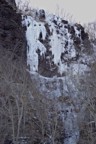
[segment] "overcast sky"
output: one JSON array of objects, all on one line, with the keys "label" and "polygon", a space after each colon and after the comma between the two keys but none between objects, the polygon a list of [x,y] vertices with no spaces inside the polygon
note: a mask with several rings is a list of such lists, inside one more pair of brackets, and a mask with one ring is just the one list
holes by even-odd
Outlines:
[{"label": "overcast sky", "polygon": [[[83,23],[92,22],[90,21],[95,21],[96,19],[96,0],[30,0],[30,5],[32,5],[32,7],[38,8],[42,8],[52,13],[57,13],[57,14],[59,13],[62,17],[65,13],[65,15],[69,14],[70,16],[72,15],[74,19],[78,22]],[[27,0],[22,0],[23,2]],[[20,0],[15,0],[18,1]],[[60,11],[63,10],[62,12]]]}]

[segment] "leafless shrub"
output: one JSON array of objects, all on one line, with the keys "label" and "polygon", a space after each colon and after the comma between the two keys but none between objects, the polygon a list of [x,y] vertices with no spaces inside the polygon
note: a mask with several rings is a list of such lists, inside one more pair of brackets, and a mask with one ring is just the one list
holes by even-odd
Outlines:
[{"label": "leafless shrub", "polygon": [[84,26],[86,31],[89,35],[90,40],[92,40],[96,39],[96,22],[92,22],[92,23],[85,24]]},{"label": "leafless shrub", "polygon": [[96,130],[96,80],[95,76],[96,72],[96,63],[94,63],[91,67],[91,71],[89,75],[87,77],[86,81],[84,85],[85,89],[84,92],[85,90],[84,94],[85,92],[85,99],[83,103],[84,103],[84,110],[83,112],[84,116],[80,122],[80,118],[79,120],[80,124],[79,122],[80,126],[80,139],[79,144],[95,144],[96,142],[96,136],[95,138]]},{"label": "leafless shrub", "polygon": [[56,12],[55,11],[56,16],[57,16],[64,19],[65,20],[69,21],[70,22],[75,22],[75,20],[73,16],[74,15],[72,15],[64,10],[64,9],[59,7],[59,5],[57,5]]},{"label": "leafless shrub", "polygon": [[36,82],[31,80],[29,73],[26,70],[26,65],[22,63],[22,59],[19,57],[17,57],[17,60],[13,60],[12,57],[12,52],[8,51],[5,51],[0,53],[0,140],[2,144],[7,139],[8,139],[12,140],[14,144],[17,144],[20,139],[21,141],[20,137],[25,138],[29,138],[31,144],[32,143],[37,143],[35,144],[42,142],[42,143],[50,141],[50,143],[54,144],[58,143],[59,140],[60,142],[60,135],[59,133],[61,130],[63,122],[58,114],[58,109],[55,100],[51,100],[47,98],[46,97],[45,95],[41,95],[38,90],[36,86]]}]

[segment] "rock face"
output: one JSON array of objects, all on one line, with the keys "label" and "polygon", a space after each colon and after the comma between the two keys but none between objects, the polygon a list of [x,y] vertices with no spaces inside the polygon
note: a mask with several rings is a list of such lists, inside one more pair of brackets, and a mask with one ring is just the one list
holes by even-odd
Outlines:
[{"label": "rock face", "polygon": [[[90,42],[87,34],[84,29],[80,24],[74,23],[74,24],[53,15],[46,14],[44,10],[32,11],[32,16],[24,15],[22,20],[21,14],[16,13],[16,7],[14,1],[9,0],[5,1],[6,0],[1,0],[0,3],[0,50],[9,51],[11,52],[12,58],[13,60],[21,57],[25,62],[27,54],[27,65],[29,65],[29,70],[31,73],[35,73],[35,75],[31,74],[31,78],[34,79],[37,83],[36,85],[40,93],[50,99],[56,100],[56,106],[58,110],[57,114],[61,117],[64,124],[64,128],[62,128],[64,132],[63,137],[61,144],[77,144],[79,137],[79,129],[77,121],[80,110],[81,105],[80,100],[80,96],[83,102],[83,95],[79,95],[79,85],[80,77],[85,71],[87,69],[90,62],[90,56],[86,52],[90,46]],[[27,45],[25,44],[27,39]],[[22,26],[23,23],[24,29]],[[26,27],[26,32],[25,30]],[[25,36],[26,33],[26,38]]]},{"label": "rock face", "polygon": [[18,57],[22,57],[25,62],[26,58],[26,41],[24,29],[22,27],[21,19],[21,15],[16,13],[16,8],[15,1],[13,0],[14,1],[10,0],[12,1],[6,0],[8,1],[4,0],[0,0],[0,50],[2,49],[6,51],[7,50],[12,52],[13,54],[13,59],[16,59]]},{"label": "rock face", "polygon": [[[78,120],[78,116],[80,112],[81,110],[82,112],[81,100],[81,98],[83,102],[84,98],[82,95],[79,95],[79,87],[80,89],[78,82],[79,84],[79,78],[76,79],[76,77],[73,78],[68,76],[61,77],[57,78],[58,77],[50,78],[46,78],[39,75],[34,76],[33,74],[32,79],[36,79],[36,85],[41,94],[46,95],[47,98],[53,100],[55,103],[56,101],[56,107],[58,115],[59,116],[60,114],[60,117],[62,120],[64,126],[63,126],[61,131],[60,129],[60,134],[63,129],[64,134],[63,135],[62,141],[61,139],[60,144],[77,144],[79,140],[79,129]],[[79,75],[77,76],[79,77]]]},{"label": "rock face", "polygon": [[16,9],[16,5],[15,0],[6,0],[10,6],[11,5],[14,9]]},{"label": "rock face", "polygon": [[[27,63],[30,67],[30,71],[37,72],[43,76],[49,77],[58,76],[65,76],[68,71],[68,69],[76,69],[76,64],[78,64],[78,63],[83,67],[85,66],[81,64],[83,60],[84,63],[83,55],[86,54],[85,52],[89,44],[89,50],[90,48],[90,42],[88,36],[88,35],[84,30],[83,26],[79,24],[75,23],[69,23],[69,22],[58,17],[54,15],[46,14],[44,10],[40,10],[38,11],[32,11],[31,14],[33,16],[28,16],[28,15],[23,17],[23,25],[26,26],[26,37],[28,44],[27,59]],[[86,45],[86,40],[88,45]],[[77,68],[78,70],[78,65]]]},{"label": "rock face", "polygon": [[29,70],[31,73],[31,78],[36,81],[36,86],[37,86],[40,93],[50,99],[56,100],[56,107],[58,110],[57,114],[61,116],[64,124],[64,129],[63,127],[64,134],[61,143],[68,144],[77,144],[79,139],[79,135],[78,116],[82,110],[83,106],[82,107],[82,102],[84,102],[84,95],[82,91],[80,94],[81,82],[79,81],[84,80],[84,75],[86,70],[88,70],[89,66],[92,61],[92,57],[89,52],[92,52],[92,48],[88,35],[80,24],[74,23],[69,23],[69,22],[58,17],[53,15],[47,14],[42,10],[36,11],[37,10],[33,10],[29,17],[27,11],[27,16],[24,16],[23,19],[22,23],[26,28],[26,37],[28,46],[27,47],[27,65],[29,65]]}]

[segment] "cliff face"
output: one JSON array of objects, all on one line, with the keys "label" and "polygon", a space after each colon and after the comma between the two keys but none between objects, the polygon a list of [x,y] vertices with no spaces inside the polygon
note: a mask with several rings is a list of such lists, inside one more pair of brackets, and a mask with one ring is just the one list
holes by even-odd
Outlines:
[{"label": "cliff face", "polygon": [[16,5],[15,0],[6,0],[6,1],[9,5],[15,9],[16,9]]},{"label": "cliff face", "polygon": [[[53,110],[51,109],[53,104],[56,105],[56,118],[57,118],[56,123],[56,127],[61,123],[57,124],[58,117],[63,121],[62,132],[60,126],[59,136],[56,137],[56,141],[54,143],[58,144],[58,142],[62,144],[77,144],[78,142],[80,133],[78,123],[78,116],[84,109],[84,92],[86,91],[81,91],[81,87],[83,89],[81,86],[81,81],[84,81],[85,77],[84,72],[89,69],[89,66],[92,61],[92,57],[91,54],[92,50],[91,48],[91,44],[89,40],[88,35],[84,30],[84,28],[79,24],[75,23],[71,23],[56,16],[48,14],[43,10],[34,10],[30,12],[30,16],[26,15],[22,16],[22,18],[20,13],[16,13],[16,6],[14,1],[9,0],[5,1],[6,0],[1,0],[0,3],[0,52],[2,51],[4,55],[9,52],[13,60],[20,58],[27,63],[29,67],[30,77],[36,83],[28,85],[28,91],[24,93],[24,97],[26,96],[25,102],[27,100],[31,102],[32,112],[28,108],[28,115],[26,116],[26,122],[24,127],[28,136],[30,131],[30,136],[33,140],[34,135],[37,134],[37,140],[40,133],[38,130],[34,131],[33,124],[31,128],[30,127],[33,119],[37,120],[37,123],[34,127],[38,124],[38,120],[39,120],[41,116],[41,124],[42,122],[43,115],[39,113],[39,109],[41,108],[38,104],[39,97],[42,104],[43,100],[40,96],[42,95],[50,101],[52,100],[52,103],[48,103],[48,108],[47,112],[48,120],[45,126],[49,127],[48,128],[48,134],[44,133],[44,137],[51,141],[49,144],[53,144],[52,139],[52,134],[54,137],[54,131],[51,135],[51,128],[50,121]],[[16,84],[23,85],[25,79],[27,78],[24,74],[24,80],[21,80],[21,76],[17,75],[16,80]],[[37,93],[38,97],[36,99],[36,104],[33,95],[33,91],[36,96],[36,90],[34,91],[34,84],[39,92]],[[32,115],[35,104],[38,106],[37,111],[34,111],[35,114]],[[14,119],[17,118],[16,113],[14,113]],[[41,140],[42,142],[42,138],[40,136],[38,144]],[[29,128],[27,132],[26,127],[27,124]],[[21,89],[17,85],[15,86],[19,88],[18,93]],[[54,129],[54,123],[52,123],[53,131]],[[47,143],[47,140],[45,139],[43,143]],[[22,93],[18,94],[22,97]],[[23,126],[21,122],[21,126],[23,130]],[[42,109],[46,112],[43,106]],[[24,71],[22,69],[21,75]],[[24,84],[24,91],[26,91]],[[29,89],[32,85],[31,91]],[[29,117],[29,110],[31,115]],[[32,117],[32,119],[28,119],[27,118]],[[33,135],[31,134],[33,129]],[[20,78],[20,84],[19,81],[19,76]],[[27,44],[25,43],[27,39]],[[11,81],[9,82],[13,85]],[[46,132],[46,127],[44,127]],[[46,104],[46,101],[43,102]],[[13,96],[13,89],[12,94]],[[25,112],[26,114],[26,107]],[[23,114],[22,119],[23,121]],[[5,93],[5,87],[4,90]],[[25,119],[25,113],[24,116]],[[22,130],[21,133],[22,136]]]},{"label": "cliff face", "polygon": [[0,50],[4,50],[7,51],[5,50],[11,51],[13,55],[13,59],[17,58],[18,56],[22,57],[25,62],[26,58],[25,60],[26,57],[26,42],[24,29],[22,28],[21,19],[21,15],[16,13],[16,8],[15,1],[12,1],[0,0]]},{"label": "cliff face", "polygon": [[[26,37],[28,46],[27,47],[27,64],[29,67],[29,71],[31,74],[31,78],[36,81],[36,86],[41,94],[50,99],[53,99],[54,103],[56,99],[56,107],[58,112],[58,116],[60,112],[60,118],[61,116],[64,126],[63,128],[64,132],[63,139],[61,143],[68,144],[77,144],[79,139],[79,134],[80,134],[78,122],[79,117],[78,116],[82,112],[82,108],[84,111],[84,98],[85,100],[84,90],[79,91],[81,90],[83,86],[81,82],[85,80],[86,79],[85,72],[90,70],[90,65],[92,62],[93,57],[92,59],[93,50],[92,45],[90,42],[88,35],[80,24],[74,23],[69,23],[69,22],[58,17],[54,15],[47,14],[44,10],[34,10],[29,13],[23,17],[23,21],[22,22],[23,24],[26,28]],[[82,114],[85,115],[85,113]]]},{"label": "cliff face", "polygon": [[71,68],[74,72],[79,69],[78,64],[78,62],[82,69],[86,66],[88,61],[85,60],[85,55],[87,55],[88,50],[91,51],[91,47],[88,35],[80,24],[74,23],[69,23],[68,21],[61,19],[61,18],[54,15],[47,14],[44,10],[42,10],[36,11],[34,10],[30,12],[30,16],[27,16],[29,15],[23,17],[23,25],[26,26],[26,37],[28,44],[27,59],[27,63],[31,72],[37,72],[43,76],[49,77],[58,76],[62,76],[66,75]]}]

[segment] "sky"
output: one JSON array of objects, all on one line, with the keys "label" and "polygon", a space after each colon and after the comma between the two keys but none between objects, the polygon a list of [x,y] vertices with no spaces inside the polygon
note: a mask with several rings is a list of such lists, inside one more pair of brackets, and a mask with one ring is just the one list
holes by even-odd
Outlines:
[{"label": "sky", "polygon": [[[64,16],[69,18],[70,19],[75,20],[75,21],[83,24],[85,23],[92,22],[96,20],[96,4],[95,6],[96,0],[29,0],[30,6],[32,6],[34,8],[38,8],[47,10],[48,12],[56,14],[61,16],[62,17]],[[28,0],[21,0],[23,2],[25,2]],[[16,1],[20,1],[20,0],[16,0]]]}]

